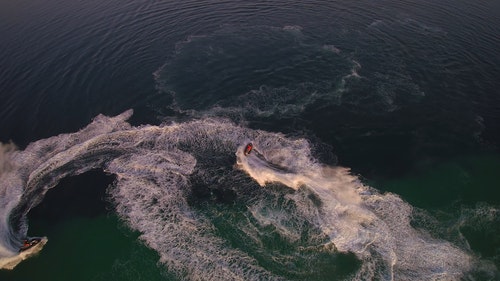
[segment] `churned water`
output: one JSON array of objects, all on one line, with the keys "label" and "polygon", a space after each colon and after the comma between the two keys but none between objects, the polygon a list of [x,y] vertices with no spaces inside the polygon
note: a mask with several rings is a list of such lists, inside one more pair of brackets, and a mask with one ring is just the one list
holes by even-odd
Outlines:
[{"label": "churned water", "polygon": [[[347,2],[333,1],[91,1],[21,1],[0,3],[0,141],[0,280],[498,280],[499,272],[500,136],[500,104],[499,87],[500,5],[493,1],[474,2],[460,1]],[[25,237],[43,237],[40,244],[19,254],[19,250]],[[255,148],[248,156],[242,152],[248,142]]]}]

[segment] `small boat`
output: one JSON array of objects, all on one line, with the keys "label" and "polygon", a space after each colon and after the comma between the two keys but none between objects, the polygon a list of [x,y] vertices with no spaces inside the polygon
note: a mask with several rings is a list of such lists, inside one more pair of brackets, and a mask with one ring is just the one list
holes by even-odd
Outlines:
[{"label": "small boat", "polygon": [[245,148],[244,151],[244,155],[246,156],[250,154],[253,148],[253,147],[252,143],[248,143]]},{"label": "small boat", "polygon": [[43,239],[40,238],[31,238],[29,239],[25,239],[23,242],[23,244],[19,251],[20,252],[27,250],[36,245]]}]

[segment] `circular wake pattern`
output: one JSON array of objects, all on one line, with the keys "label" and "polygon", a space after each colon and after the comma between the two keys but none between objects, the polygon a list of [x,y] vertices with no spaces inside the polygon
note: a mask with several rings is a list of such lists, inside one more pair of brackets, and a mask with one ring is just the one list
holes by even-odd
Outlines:
[{"label": "circular wake pattern", "polygon": [[[114,118],[99,116],[89,125],[77,133],[65,134],[34,142],[22,152],[2,146],[2,199],[9,203],[1,206],[1,261],[16,255],[21,241],[27,234],[26,213],[43,199],[45,192],[56,185],[61,178],[98,168],[117,176],[116,183],[108,191],[119,215],[131,228],[140,232],[140,240],[159,253],[161,263],[181,279],[196,280],[240,280],[324,279],[327,274],[355,280],[458,280],[474,266],[476,260],[468,251],[411,226],[413,208],[395,194],[382,194],[364,185],[345,168],[324,166],[313,157],[307,140],[289,138],[282,134],[248,129],[222,119],[207,119],[153,126],[133,127],[126,122],[133,112],[129,111]],[[359,267],[346,271],[334,264],[343,259],[359,260]],[[243,148],[250,140],[255,148],[247,157],[243,153]]]},{"label": "circular wake pattern", "polygon": [[347,80],[360,78],[355,72],[361,65],[334,46],[312,43],[302,34],[302,28],[298,26],[286,26],[282,28],[263,26],[242,27],[226,26],[212,34],[203,36],[191,36],[185,41],[178,43],[174,54],[155,74],[160,92],[172,95],[174,110],[194,114],[225,116],[240,115],[263,117],[272,116],[288,117],[297,115],[314,102],[323,99],[334,104],[339,103]]}]

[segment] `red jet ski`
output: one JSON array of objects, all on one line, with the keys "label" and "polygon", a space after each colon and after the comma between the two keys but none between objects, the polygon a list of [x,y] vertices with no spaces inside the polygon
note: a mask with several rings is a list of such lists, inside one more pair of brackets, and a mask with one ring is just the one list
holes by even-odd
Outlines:
[{"label": "red jet ski", "polygon": [[23,241],[23,244],[19,251],[20,252],[27,250],[32,247],[38,244],[41,240],[41,238],[30,238],[32,239],[27,239]]},{"label": "red jet ski", "polygon": [[250,154],[253,148],[253,147],[252,143],[248,143],[245,148],[244,151],[244,155],[246,156]]}]

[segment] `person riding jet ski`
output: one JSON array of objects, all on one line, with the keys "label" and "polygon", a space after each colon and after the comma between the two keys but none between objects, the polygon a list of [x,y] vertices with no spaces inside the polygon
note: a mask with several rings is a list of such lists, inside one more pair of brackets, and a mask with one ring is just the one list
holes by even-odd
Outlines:
[{"label": "person riding jet ski", "polygon": [[19,251],[20,252],[24,251],[38,244],[41,240],[41,238],[33,238],[29,239],[25,239],[23,242],[23,244]]},{"label": "person riding jet ski", "polygon": [[244,155],[247,156],[250,154],[253,148],[253,147],[252,143],[248,143],[245,148],[244,151]]}]

